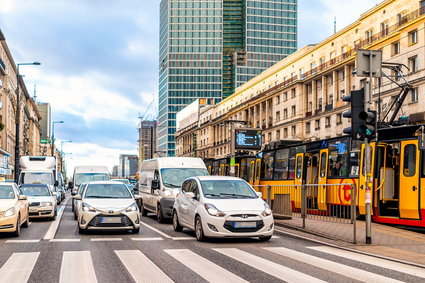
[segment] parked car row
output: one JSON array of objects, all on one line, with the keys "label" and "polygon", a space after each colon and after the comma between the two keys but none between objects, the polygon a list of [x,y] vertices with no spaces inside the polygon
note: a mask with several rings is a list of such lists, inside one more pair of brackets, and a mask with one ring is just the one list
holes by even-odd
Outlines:
[{"label": "parked car row", "polygon": [[56,192],[52,192],[50,188],[47,184],[24,184],[18,187],[15,183],[7,182],[0,182],[0,232],[8,232],[17,237],[21,234],[21,227],[27,228],[29,225],[29,218],[38,217],[49,218],[54,220],[57,214],[57,207]]}]

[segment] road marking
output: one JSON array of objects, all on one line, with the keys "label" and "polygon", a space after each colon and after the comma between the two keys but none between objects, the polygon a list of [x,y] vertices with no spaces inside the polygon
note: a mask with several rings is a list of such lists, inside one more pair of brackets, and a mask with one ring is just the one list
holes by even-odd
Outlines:
[{"label": "road marking", "polygon": [[266,273],[278,278],[287,282],[326,282],[319,279],[313,277],[301,272],[294,270],[282,265],[273,262],[238,249],[236,248],[216,248],[212,249],[218,252],[245,264]]},{"label": "road marking", "polygon": [[397,280],[387,277],[379,275],[360,269],[352,267],[342,264],[338,263],[315,256],[309,255],[304,253],[281,247],[276,247],[274,248],[262,248],[265,250],[308,264],[348,277],[361,281],[366,282],[402,282]]},{"label": "road marking", "polygon": [[131,238],[131,240],[136,241],[159,241],[164,239],[160,237],[152,237],[150,238]]},{"label": "road marking", "polygon": [[159,230],[154,227],[147,224],[143,222],[141,222],[141,224],[156,232],[166,238],[172,239],[171,238],[173,237]]},{"label": "road marking", "polygon": [[0,270],[0,277],[1,282],[14,282],[18,283],[23,282],[27,282],[35,265],[40,253],[38,252],[34,252],[30,253],[13,253]]},{"label": "road marking", "polygon": [[80,242],[80,239],[52,239],[50,240],[48,241],[50,242]]},{"label": "road marking", "polygon": [[272,238],[275,239],[281,238],[278,236],[273,235]]},{"label": "road marking", "polygon": [[122,241],[122,238],[91,238],[90,241],[95,242],[110,241]]},{"label": "road marking", "polygon": [[225,282],[249,282],[245,280],[221,267],[197,254],[187,249],[170,249],[164,251],[183,264],[206,280],[210,282],[214,282],[218,283]]},{"label": "road marking", "polygon": [[94,268],[90,251],[64,251],[63,254],[61,269],[60,274],[60,283],[73,283],[77,282],[82,283],[90,283],[97,282],[97,280]]},{"label": "road marking", "polygon": [[40,239],[34,239],[30,240],[6,240],[5,243],[36,243],[40,241]]},{"label": "road marking", "polygon": [[147,257],[139,250],[115,250],[115,252],[128,271],[132,277],[136,282],[144,282],[148,283],[153,282],[173,282],[168,276]]},{"label": "road marking", "polygon": [[336,248],[324,246],[314,247],[307,247],[310,249],[338,256],[373,265],[400,272],[405,273],[419,277],[425,278],[425,269],[401,263],[397,263],[392,261],[374,257],[349,251],[343,250]]},{"label": "road marking", "polygon": [[194,240],[197,238],[193,237],[171,237],[172,240],[177,240],[175,241],[184,240]]},{"label": "road marking", "polygon": [[58,229],[62,215],[63,215],[66,205],[69,199],[69,197],[64,200],[64,204],[63,204],[59,207],[58,212],[56,219],[52,222],[48,230],[43,238],[43,240],[50,240],[54,238]]}]

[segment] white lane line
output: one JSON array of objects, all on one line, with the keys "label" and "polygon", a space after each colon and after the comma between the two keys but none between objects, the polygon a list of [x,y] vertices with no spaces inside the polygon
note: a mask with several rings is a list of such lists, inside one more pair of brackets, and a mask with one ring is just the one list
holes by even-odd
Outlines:
[{"label": "white lane line", "polygon": [[136,241],[159,241],[164,239],[160,237],[151,237],[149,238],[131,238],[131,240]]},{"label": "white lane line", "polygon": [[361,262],[400,272],[408,274],[419,277],[425,278],[425,269],[405,264],[393,262],[394,261],[387,260],[366,255],[340,249],[326,246],[317,246],[315,247],[307,247],[310,249],[330,254]]},{"label": "white lane line", "polygon": [[48,230],[43,238],[43,240],[50,240],[54,238],[58,229],[62,215],[63,215],[66,205],[69,199],[69,197],[65,199],[63,204],[59,207],[58,212],[56,219],[52,222]]},{"label": "white lane line", "polygon": [[177,240],[175,241],[184,240],[194,240],[197,238],[193,237],[171,237],[172,240]]},{"label": "white lane line", "polygon": [[202,277],[206,280],[210,282],[216,283],[227,282],[249,282],[232,273],[212,262],[187,249],[170,249],[164,251],[196,273]]},{"label": "white lane line", "polygon": [[36,243],[40,241],[40,239],[33,239],[29,240],[6,240],[5,243]]},{"label": "white lane line", "polygon": [[136,282],[144,282],[148,283],[155,282],[174,282],[159,268],[147,257],[139,250],[115,250],[115,252],[128,271],[132,277]]},{"label": "white lane line", "polygon": [[360,269],[356,268],[346,265],[334,262],[330,260],[323,259],[319,257],[310,255],[304,253],[281,247],[276,247],[274,248],[262,248],[265,250],[308,264],[348,277],[361,281],[366,282],[381,282],[385,283],[390,282],[403,282],[391,278],[379,275]]},{"label": "white lane line", "polygon": [[281,238],[278,236],[273,235],[272,238],[275,239]]},{"label": "white lane line", "polygon": [[111,241],[122,241],[122,238],[91,238],[90,241],[95,242]]},{"label": "white lane line", "polygon": [[141,222],[141,224],[156,232],[166,238],[170,238],[168,239],[172,238],[171,236],[157,229],[156,228],[149,225],[145,223]]},{"label": "white lane line", "polygon": [[97,282],[95,271],[92,260],[90,251],[64,251],[62,260],[59,283],[73,283],[77,282],[82,283],[93,283]]},{"label": "white lane line", "polygon": [[3,282],[26,283],[30,276],[38,258],[40,253],[38,252],[34,252],[30,253],[13,253],[0,270],[0,281]]},{"label": "white lane line", "polygon": [[50,242],[80,242],[80,239],[52,239],[50,240],[48,241]]},{"label": "white lane line", "polygon": [[236,248],[214,248],[213,250],[225,255],[236,260],[254,268],[278,278],[287,282],[292,282],[296,283],[301,282],[326,282],[319,279],[313,277],[301,272],[294,270],[282,265],[270,261],[258,256],[256,256]]}]

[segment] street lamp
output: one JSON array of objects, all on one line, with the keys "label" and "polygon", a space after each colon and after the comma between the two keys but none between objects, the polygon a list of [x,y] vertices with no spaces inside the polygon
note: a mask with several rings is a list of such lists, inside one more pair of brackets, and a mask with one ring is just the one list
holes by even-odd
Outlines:
[{"label": "street lamp", "polygon": [[20,87],[20,80],[19,67],[23,65],[41,65],[41,63],[39,62],[34,62],[30,63],[18,63],[17,66],[17,71],[16,75],[17,77],[16,98],[16,103],[15,124],[15,131],[16,129],[15,136],[15,165],[14,163],[15,169],[15,182],[18,183],[19,177],[19,170],[20,148],[20,119],[21,121],[20,113],[21,111],[19,85]]},{"label": "street lamp", "polygon": [[51,140],[52,144],[52,156],[54,156],[54,142],[55,144],[54,130],[55,124],[61,124],[65,122],[63,121],[57,121],[55,122],[56,121],[52,122],[52,142]]},{"label": "street lamp", "polygon": [[61,170],[63,174],[65,173],[64,166],[64,159],[65,153],[63,151],[63,144],[66,143],[70,143],[73,141],[69,140],[63,140],[65,141],[61,141],[60,157],[61,159]]}]

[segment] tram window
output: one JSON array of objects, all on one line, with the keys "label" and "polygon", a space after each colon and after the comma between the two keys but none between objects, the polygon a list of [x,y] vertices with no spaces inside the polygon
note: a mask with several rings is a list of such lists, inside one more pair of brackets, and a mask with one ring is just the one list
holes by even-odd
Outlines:
[{"label": "tram window", "polygon": [[286,180],[288,177],[288,171],[289,153],[289,149],[283,149],[276,151],[276,155],[274,171],[274,180]]},{"label": "tram window", "polygon": [[297,159],[297,163],[296,178],[299,179],[302,177],[302,156],[298,156]]},{"label": "tram window", "polygon": [[289,162],[288,167],[289,175],[289,179],[294,179],[295,175],[295,157],[296,153],[294,148],[290,148],[289,155]]},{"label": "tram window", "polygon": [[326,161],[327,159],[326,152],[324,152],[321,154],[320,163],[321,161],[320,168],[320,177],[323,178],[326,176]]},{"label": "tram window", "polygon": [[405,146],[404,151],[404,159],[403,172],[404,176],[409,177],[414,176],[416,172],[415,173],[416,167],[416,146],[412,144],[410,144]]},{"label": "tram window", "polygon": [[329,177],[343,177],[347,176],[347,166],[348,160],[347,141],[345,140],[343,141],[337,141],[330,143],[329,144]]},{"label": "tram window", "polygon": [[273,175],[274,157],[274,151],[270,152],[264,153],[262,161],[264,161],[262,163],[261,178],[265,180],[269,180],[273,179]]}]

